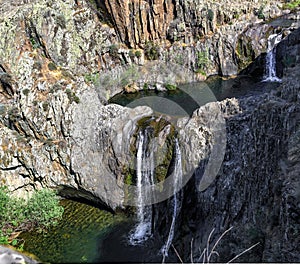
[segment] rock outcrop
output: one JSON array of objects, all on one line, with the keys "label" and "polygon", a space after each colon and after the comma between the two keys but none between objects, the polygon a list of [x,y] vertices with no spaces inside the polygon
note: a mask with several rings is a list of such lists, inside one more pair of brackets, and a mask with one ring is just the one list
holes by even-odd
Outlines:
[{"label": "rock outcrop", "polygon": [[[184,195],[181,217],[177,219],[177,230],[175,246],[182,259],[187,262],[191,262],[191,254],[194,262],[202,262],[200,249],[205,249],[210,234],[215,229],[210,239],[211,248],[224,231],[233,226],[232,230],[221,240],[216,249],[219,255],[212,255],[211,262],[227,262],[254,244],[259,243],[255,248],[239,257],[238,262],[298,262],[300,253],[298,232],[300,227],[299,218],[300,214],[299,193],[300,189],[298,177],[299,173],[299,123],[300,115],[299,92],[299,60],[296,65],[286,69],[282,85],[276,90],[258,95],[230,99],[217,103],[220,107],[226,121],[227,142],[224,160],[216,178],[206,190],[199,191],[199,185],[203,178],[203,174],[207,161],[207,157],[200,161],[198,169],[183,191]],[[189,122],[197,124],[194,128],[202,128],[204,120],[195,113]],[[160,216],[164,216],[165,205],[157,208]],[[157,222],[157,233],[165,234],[163,228]],[[165,216],[158,221],[165,226],[169,217]],[[201,153],[207,152],[203,147],[194,152]],[[294,45],[294,51],[298,49],[298,45]],[[173,261],[178,260],[174,253]]]},{"label": "rock outcrop", "polygon": [[12,249],[6,247],[0,246],[0,264],[34,264],[38,263],[37,261],[27,256],[22,253],[16,251]]},{"label": "rock outcrop", "polygon": [[[7,185],[14,195],[26,197],[28,192],[44,187],[59,188],[64,196],[78,196],[114,207],[123,203],[121,197],[114,201],[108,200],[106,194],[111,194],[115,191],[105,185],[104,178],[116,184],[119,180],[122,163],[126,163],[122,157],[116,158],[116,153],[121,154],[116,140],[120,136],[124,141],[135,129],[137,120],[152,113],[152,110],[145,108],[129,109],[118,106],[104,106],[107,91],[96,91],[95,87],[80,74],[98,68],[98,63],[94,64],[90,56],[95,56],[95,50],[91,46],[91,39],[97,42],[94,47],[101,48],[102,37],[96,36],[90,37],[94,34],[108,34],[106,30],[101,30],[101,24],[87,5],[78,6],[72,1],[51,2],[47,1],[27,1],[16,6],[14,2],[1,3],[1,11],[6,10],[6,14],[1,20],[0,32],[3,37],[0,42],[0,95],[1,99],[0,110],[0,147],[0,184]],[[125,126],[126,130],[120,132]]]},{"label": "rock outcrop", "polygon": [[[282,1],[266,1],[262,4],[257,1],[223,1],[219,3],[212,1],[165,1],[161,0],[145,1],[94,0],[100,18],[108,22],[110,26],[114,28],[119,42],[131,49],[143,48],[146,59],[155,60],[170,61],[187,67],[197,73],[196,78],[201,78],[201,75],[219,74],[224,75],[234,75],[251,63],[256,57],[267,49],[267,37],[274,32],[277,27],[267,21],[289,13]],[[133,61],[129,57],[122,55],[128,62]]]}]

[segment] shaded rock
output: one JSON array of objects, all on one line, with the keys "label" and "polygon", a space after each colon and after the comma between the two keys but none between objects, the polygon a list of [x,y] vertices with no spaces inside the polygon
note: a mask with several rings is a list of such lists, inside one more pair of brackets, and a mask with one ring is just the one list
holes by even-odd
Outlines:
[{"label": "shaded rock", "polygon": [[[184,189],[184,196],[181,217],[177,219],[178,227],[175,244],[177,250],[184,260],[190,261],[191,245],[193,239],[193,260],[201,263],[199,247],[203,249],[207,244],[208,236],[214,227],[215,231],[211,238],[212,246],[224,231],[233,225],[233,229],[221,241],[216,249],[220,257],[213,256],[211,262],[226,262],[254,244],[260,243],[257,247],[240,257],[237,261],[242,262],[298,262],[300,253],[299,253],[297,232],[299,227],[299,182],[295,176],[299,174],[297,154],[299,153],[298,147],[300,110],[298,97],[299,91],[299,66],[288,70],[288,74],[284,77],[282,86],[277,90],[265,94],[242,97],[237,100],[227,100],[219,103],[226,122],[227,142],[224,160],[216,178],[206,190],[198,190],[199,186],[205,175],[205,167],[207,163],[207,157],[203,158],[193,176]],[[198,153],[205,149],[195,147],[194,152]],[[191,121],[196,118],[192,116]]]}]

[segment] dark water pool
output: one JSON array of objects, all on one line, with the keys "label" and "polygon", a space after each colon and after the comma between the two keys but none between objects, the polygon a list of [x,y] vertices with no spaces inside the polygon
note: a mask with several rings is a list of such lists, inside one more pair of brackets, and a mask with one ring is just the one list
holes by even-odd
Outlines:
[{"label": "dark water pool", "polygon": [[236,97],[237,98],[257,94],[264,93],[278,87],[279,83],[263,83],[256,79],[244,76],[226,80],[219,77],[213,77],[204,82],[197,82],[183,85],[179,85],[178,89],[171,91],[154,91],[156,90],[141,91],[134,93],[120,93],[116,95],[109,100],[109,103],[119,104],[120,105],[130,107],[134,107],[144,105],[149,106],[157,112],[169,115],[182,116],[190,115],[199,107],[209,102],[224,100],[226,98]]}]

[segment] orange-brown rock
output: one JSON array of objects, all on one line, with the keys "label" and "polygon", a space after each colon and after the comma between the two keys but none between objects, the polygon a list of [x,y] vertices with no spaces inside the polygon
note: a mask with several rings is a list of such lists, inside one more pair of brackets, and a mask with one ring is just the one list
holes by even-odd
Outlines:
[{"label": "orange-brown rock", "polygon": [[170,24],[174,17],[174,6],[171,0],[149,0],[151,1],[137,0],[128,1],[118,0],[113,1],[107,0],[102,1],[98,0],[97,1],[98,6],[104,8],[108,13],[110,17],[110,21],[116,29],[121,41],[132,47],[136,47],[137,45],[141,45],[148,41],[166,40],[167,31]]}]

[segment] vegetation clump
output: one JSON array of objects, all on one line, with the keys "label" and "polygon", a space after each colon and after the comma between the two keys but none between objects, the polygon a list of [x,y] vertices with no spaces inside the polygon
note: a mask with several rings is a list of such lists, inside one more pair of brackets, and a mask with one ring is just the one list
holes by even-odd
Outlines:
[{"label": "vegetation clump", "polygon": [[66,92],[67,95],[70,102],[70,103],[74,102],[78,104],[80,103],[80,99],[79,98],[75,93],[70,90],[72,89],[67,89]]},{"label": "vegetation clump", "polygon": [[300,0],[295,0],[284,4],[283,8],[288,9],[294,10],[295,9],[299,7],[300,7]]},{"label": "vegetation clump", "polygon": [[171,83],[166,83],[165,85],[164,83],[165,88],[169,91],[173,91],[177,89],[176,85],[170,84]]},{"label": "vegetation clump", "polygon": [[34,228],[38,228],[42,231],[56,224],[62,217],[64,209],[63,207],[59,205],[59,201],[56,195],[56,192],[48,189],[43,189],[35,192],[28,200],[12,197],[6,187],[0,187],[0,223],[1,227],[0,234],[0,244],[9,244],[15,246],[22,250],[23,244],[16,239],[16,235],[20,232],[30,230]]},{"label": "vegetation clump", "polygon": [[145,55],[148,60],[155,60],[159,59],[159,46],[156,44],[152,42],[147,42],[145,45],[144,51]]}]

